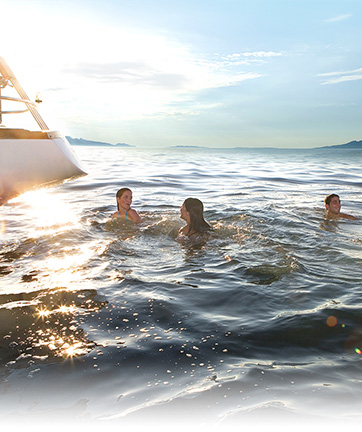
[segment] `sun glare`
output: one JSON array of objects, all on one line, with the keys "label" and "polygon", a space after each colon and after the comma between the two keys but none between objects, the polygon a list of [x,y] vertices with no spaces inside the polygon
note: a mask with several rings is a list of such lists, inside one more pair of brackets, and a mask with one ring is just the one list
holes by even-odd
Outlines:
[{"label": "sun glare", "polygon": [[2,220],[0,220],[0,235],[4,234],[5,232],[5,222]]},{"label": "sun glare", "polygon": [[76,311],[76,307],[73,305],[68,306],[64,305],[60,305],[58,308],[51,310],[47,309],[46,307],[42,306],[36,311],[38,317],[43,318],[49,317],[51,314],[55,314],[60,313],[65,314],[74,315]]},{"label": "sun glare", "polygon": [[73,227],[77,222],[77,217],[68,205],[57,196],[54,196],[51,189],[38,189],[40,190],[30,191],[25,193],[13,200],[16,202],[21,203],[28,208],[27,213],[32,222],[34,232],[30,233],[33,237],[51,232],[55,232],[61,228],[63,231],[65,226]]},{"label": "sun glare", "polygon": [[[63,248],[60,252],[55,255],[47,256],[44,261],[41,262],[41,268],[44,273],[47,274],[47,284],[54,287],[61,286],[66,286],[71,287],[75,285],[84,283],[85,278],[95,277],[100,272],[107,266],[106,262],[99,266],[88,268],[87,263],[94,255],[99,253],[99,242],[95,241],[80,245],[75,245],[72,247]],[[61,311],[62,312],[66,311],[63,307]]]},{"label": "sun glare", "polygon": [[56,310],[64,314],[74,314],[76,310],[75,306],[73,305],[68,306],[62,305]]},{"label": "sun glare", "polygon": [[90,242],[83,245],[76,245],[72,247],[63,248],[63,253],[58,256],[48,257],[45,262],[47,269],[53,272],[61,272],[69,270],[71,273],[81,266],[91,258],[94,252],[93,250],[93,246],[99,244],[96,242]]},{"label": "sun glare", "polygon": [[41,307],[41,308],[37,310],[37,314],[39,317],[40,318],[45,318],[49,316],[52,312],[43,307]]},{"label": "sun glare", "polygon": [[73,345],[65,344],[63,347],[63,355],[67,357],[71,357],[83,355],[88,352],[87,351],[83,343],[81,342],[74,342]]},{"label": "sun glare", "polygon": [[77,313],[77,307],[72,303],[68,305],[64,304],[52,304],[48,306],[43,304],[35,311],[35,315],[39,321],[38,328],[34,334],[33,341],[34,348],[50,350],[52,356],[68,358],[83,355],[89,351],[89,341],[82,338],[82,330],[79,329],[74,318]]},{"label": "sun glare", "polygon": [[[60,120],[66,124],[78,122],[80,115],[90,123],[100,121],[106,124],[111,121],[139,118],[143,116],[173,114],[173,103],[193,99],[193,93],[207,89],[235,85],[242,81],[257,78],[262,75],[240,69],[241,54],[231,54],[224,56],[196,52],[192,46],[166,34],[148,31],[143,28],[132,28],[123,23],[117,26],[99,21],[98,17],[89,15],[82,20],[61,10],[57,11],[58,20],[63,14],[69,28],[74,28],[81,37],[74,37],[74,32],[66,32],[54,33],[52,21],[47,10],[39,10],[38,20],[43,23],[40,27],[34,26],[32,30],[33,38],[42,40],[44,49],[47,53],[46,57],[37,55],[30,41],[24,38],[21,31],[14,39],[14,45],[9,54],[9,64],[14,62],[13,71],[29,90],[31,95],[41,91],[44,102],[40,109],[46,111],[46,118],[58,128]],[[13,34],[11,24],[5,22],[4,34]],[[23,26],[19,22],[19,29],[27,28],[27,14],[23,13]],[[48,40],[42,37],[47,32],[54,37]],[[94,88],[97,89],[97,104],[94,103]],[[106,111],[98,107],[107,107]],[[2,55],[7,58],[7,51]]]}]

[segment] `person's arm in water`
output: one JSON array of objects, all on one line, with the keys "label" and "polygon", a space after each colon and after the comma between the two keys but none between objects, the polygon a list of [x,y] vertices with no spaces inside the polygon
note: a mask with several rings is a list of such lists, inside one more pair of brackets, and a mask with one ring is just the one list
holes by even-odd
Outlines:
[{"label": "person's arm in water", "polygon": [[358,218],[352,215],[347,214],[343,213],[339,213],[339,217],[352,220],[358,220]]}]

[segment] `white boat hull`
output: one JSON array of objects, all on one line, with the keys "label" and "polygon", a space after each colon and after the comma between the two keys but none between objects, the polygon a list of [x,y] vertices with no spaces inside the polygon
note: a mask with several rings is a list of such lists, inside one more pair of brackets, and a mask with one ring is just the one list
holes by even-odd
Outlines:
[{"label": "white boat hull", "polygon": [[22,131],[19,138],[12,138],[10,133],[6,133],[8,129],[0,129],[0,205],[12,198],[26,191],[46,185],[55,184],[66,180],[85,175],[86,173],[78,161],[76,156],[65,137],[56,132],[38,132],[38,134],[45,134],[43,139],[31,138],[26,137],[28,131]]}]

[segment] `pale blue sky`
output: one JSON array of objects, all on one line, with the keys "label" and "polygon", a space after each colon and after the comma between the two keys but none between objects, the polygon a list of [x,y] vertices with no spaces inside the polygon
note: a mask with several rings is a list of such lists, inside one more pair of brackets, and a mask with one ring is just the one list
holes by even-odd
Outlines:
[{"label": "pale blue sky", "polygon": [[73,137],[112,142],[125,142],[138,147],[160,147],[176,145],[194,145],[216,147],[246,147],[267,146],[296,148],[340,144],[362,137],[362,1],[355,0],[128,0],[0,0],[2,23],[2,40],[0,54],[9,64],[32,99],[39,90],[43,97],[41,112],[49,126]]}]

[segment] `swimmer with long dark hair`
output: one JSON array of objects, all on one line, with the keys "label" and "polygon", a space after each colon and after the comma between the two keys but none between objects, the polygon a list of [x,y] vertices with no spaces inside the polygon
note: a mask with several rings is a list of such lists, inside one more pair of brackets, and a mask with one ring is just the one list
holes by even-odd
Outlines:
[{"label": "swimmer with long dark hair", "polygon": [[205,221],[203,214],[204,209],[203,204],[199,199],[193,198],[187,198],[184,202],[180,208],[180,215],[181,219],[185,220],[186,225],[179,230],[179,235],[188,236],[196,235],[206,233],[213,228]]},{"label": "swimmer with long dark hair", "polygon": [[134,223],[138,223],[142,221],[141,217],[139,215],[135,210],[131,208],[132,200],[132,191],[128,188],[122,188],[117,191],[116,195],[117,207],[118,210],[112,215],[112,218],[118,218],[126,220],[130,220],[134,222]]}]

